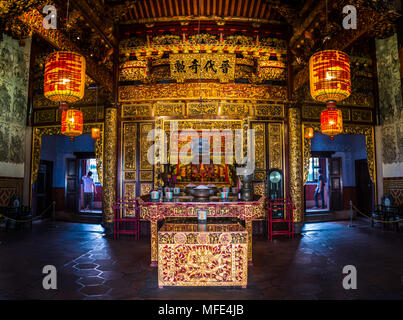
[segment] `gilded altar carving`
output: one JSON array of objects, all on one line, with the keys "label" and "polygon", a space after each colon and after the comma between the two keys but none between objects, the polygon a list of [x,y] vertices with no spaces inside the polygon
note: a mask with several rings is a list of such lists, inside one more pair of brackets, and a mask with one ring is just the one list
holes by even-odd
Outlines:
[{"label": "gilded altar carving", "polygon": [[289,108],[289,117],[288,121],[289,127],[289,170],[290,192],[291,200],[295,206],[294,217],[294,222],[303,222],[303,209],[302,194],[303,190],[302,185],[302,143],[301,120],[301,114],[299,108],[291,107],[293,108]]},{"label": "gilded altar carving", "polygon": [[103,221],[107,223],[113,222],[114,213],[112,208],[115,202],[116,198],[116,190],[117,156],[117,108],[110,107],[105,109],[105,141],[104,164],[104,177],[103,200]]},{"label": "gilded altar carving", "polygon": [[204,99],[222,99],[224,96],[226,99],[265,100],[286,100],[286,86],[265,85],[261,85],[234,83],[227,83],[223,84],[217,83],[173,83],[169,84],[136,85],[126,86],[119,86],[119,98],[120,102],[125,102],[159,100],[179,100],[200,99],[201,96]]},{"label": "gilded altar carving", "polygon": [[152,104],[124,104],[122,107],[122,118],[131,117],[139,117],[137,116],[144,117],[151,116],[152,114]]},{"label": "gilded altar carving", "polygon": [[269,123],[268,126],[269,151],[269,168],[276,168],[282,170],[283,168],[283,149],[282,134],[283,132],[281,123]]},{"label": "gilded altar carving", "polygon": [[137,129],[137,123],[129,123],[125,122],[127,123],[123,123],[123,136],[122,134],[123,142],[123,170],[136,170],[136,161]]},{"label": "gilded altar carving", "polygon": [[250,104],[240,103],[232,103],[222,102],[220,108],[221,106],[221,110],[220,115],[239,117],[243,117],[249,115],[250,109],[251,111],[251,106]]},{"label": "gilded altar carving", "polygon": [[158,234],[158,286],[247,286],[247,270],[248,266],[247,255],[248,242],[247,231],[238,224],[218,225],[207,225],[205,232],[199,232],[196,224],[189,225],[173,224],[168,223],[162,227]]},{"label": "gilded altar carving", "polygon": [[218,115],[218,102],[191,102],[187,103],[187,111],[188,115],[192,116],[211,115]]},{"label": "gilded altar carving", "polygon": [[154,116],[183,116],[185,112],[185,104],[183,103],[172,103],[174,102],[168,103],[163,103],[157,102],[159,103],[154,104]]},{"label": "gilded altar carving", "polygon": [[[32,145],[31,172],[31,185],[35,183],[37,177],[40,161],[40,155],[42,142],[41,139],[43,135],[61,135],[61,129],[60,125],[52,125],[54,126],[35,127],[33,128]],[[83,130],[83,134],[87,133],[91,133],[91,128],[100,128],[100,138],[94,142],[94,149],[96,158],[97,166],[97,170],[99,181],[102,186],[103,182],[103,165],[104,143],[104,123],[88,123],[84,125]]]},{"label": "gilded altar carving", "polygon": [[284,106],[282,105],[261,104],[256,104],[255,107],[255,115],[261,117],[284,117]]},{"label": "gilded altar carving", "polygon": [[[374,190],[376,191],[376,161],[374,133],[374,127],[371,125],[365,125],[343,124],[343,134],[361,134],[365,136],[367,156],[368,168],[370,177],[375,186]],[[304,138],[303,149],[303,161],[304,165],[303,172],[303,180],[304,184],[306,183],[308,174],[309,164],[309,159],[311,155],[311,143],[310,139]],[[313,127],[314,131],[321,132],[320,123],[303,123],[301,134],[303,134],[304,127]]]},{"label": "gilded altar carving", "polygon": [[186,54],[170,54],[169,58],[171,78],[181,82],[188,79],[216,79],[221,81],[219,82],[228,82],[235,79],[235,54],[215,53],[188,53]]}]

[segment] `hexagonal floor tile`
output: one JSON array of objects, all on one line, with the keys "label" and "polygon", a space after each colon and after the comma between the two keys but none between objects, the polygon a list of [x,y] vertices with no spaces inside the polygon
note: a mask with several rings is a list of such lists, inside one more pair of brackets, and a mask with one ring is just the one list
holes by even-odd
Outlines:
[{"label": "hexagonal floor tile", "polygon": [[110,287],[103,285],[97,285],[93,286],[86,286],[78,291],[88,296],[104,295],[108,293],[111,289]]},{"label": "hexagonal floor tile", "polygon": [[89,277],[83,277],[79,278],[76,282],[85,286],[98,285],[100,285],[104,283],[105,281],[104,279],[96,276],[91,276]]}]

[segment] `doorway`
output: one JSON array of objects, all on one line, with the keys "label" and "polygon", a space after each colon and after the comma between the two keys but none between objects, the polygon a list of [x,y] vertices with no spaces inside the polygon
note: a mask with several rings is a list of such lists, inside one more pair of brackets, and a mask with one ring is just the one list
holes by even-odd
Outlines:
[{"label": "doorway", "polygon": [[[97,162],[94,154],[92,157],[82,158],[76,153],[79,170],[79,191],[78,210],[79,214],[84,215],[102,215],[102,187],[99,180],[97,169]],[[86,195],[85,193],[84,180],[86,176],[88,178],[88,172],[92,172],[91,173],[90,179],[92,179],[94,184],[94,188],[91,188],[92,192],[91,191],[92,195]]]}]

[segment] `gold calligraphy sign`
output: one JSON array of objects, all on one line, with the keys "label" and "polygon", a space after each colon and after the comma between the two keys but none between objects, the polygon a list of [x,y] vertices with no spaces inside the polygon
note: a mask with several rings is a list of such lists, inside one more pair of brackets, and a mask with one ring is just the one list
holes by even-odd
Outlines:
[{"label": "gold calligraphy sign", "polygon": [[235,54],[213,53],[204,53],[200,54],[171,54],[169,58],[171,77],[179,82],[189,79],[217,79],[221,82],[227,82],[235,79]]}]

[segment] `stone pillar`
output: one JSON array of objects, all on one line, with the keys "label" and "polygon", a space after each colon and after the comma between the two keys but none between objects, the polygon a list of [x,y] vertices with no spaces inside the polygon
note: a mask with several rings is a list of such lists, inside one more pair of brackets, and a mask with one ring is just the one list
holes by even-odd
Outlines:
[{"label": "stone pillar", "polygon": [[301,110],[297,107],[289,107],[288,112],[288,140],[289,168],[289,189],[290,197],[296,207],[294,211],[294,223],[295,233],[300,233],[303,225],[304,213],[304,207],[302,193],[303,195],[303,185],[302,181],[303,175],[302,150],[302,137]]},{"label": "stone pillar", "polygon": [[104,175],[103,182],[103,211],[102,226],[104,227],[106,235],[111,235],[113,231],[114,212],[112,207],[116,199],[116,190],[117,168],[117,105],[110,105],[105,108],[104,138],[104,148],[103,171]]}]

